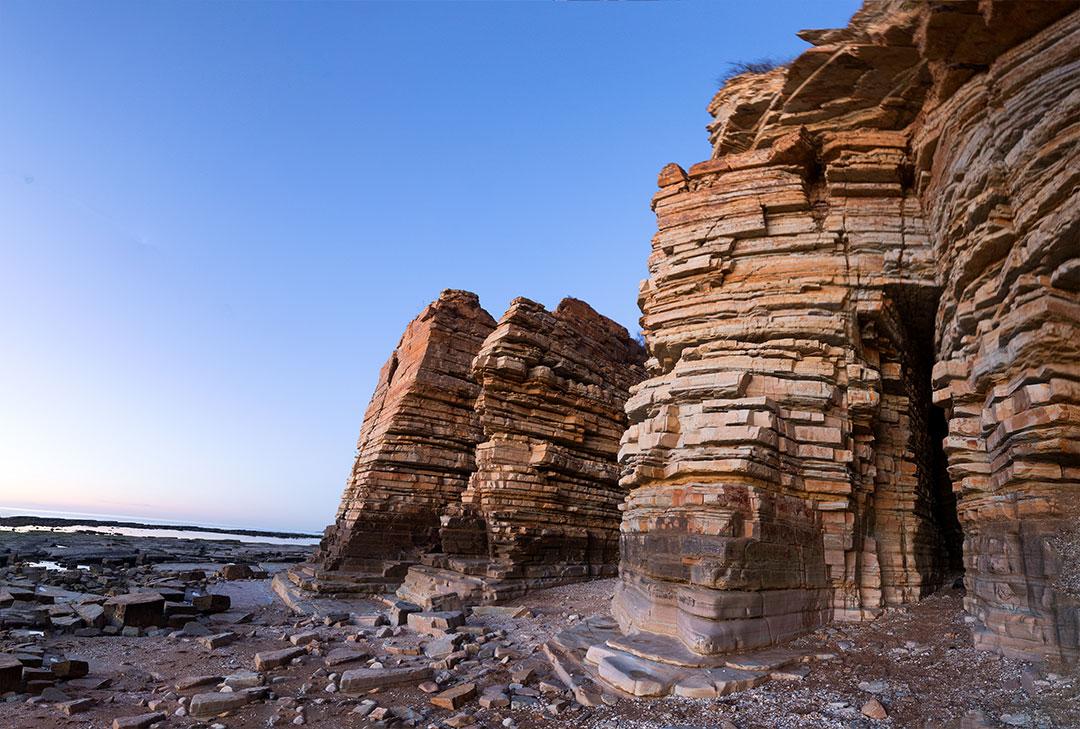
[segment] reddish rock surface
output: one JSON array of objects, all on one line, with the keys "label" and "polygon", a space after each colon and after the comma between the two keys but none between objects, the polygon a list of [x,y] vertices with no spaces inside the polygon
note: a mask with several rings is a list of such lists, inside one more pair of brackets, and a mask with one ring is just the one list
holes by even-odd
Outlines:
[{"label": "reddish rock surface", "polygon": [[[531,589],[616,574],[618,555],[619,506],[626,492],[618,483],[617,450],[627,421],[623,410],[629,388],[644,378],[644,350],[623,328],[577,299],[565,298],[552,313],[530,299],[516,298],[481,348],[472,371],[481,388],[476,407],[486,440],[477,447],[477,467],[457,509],[451,510],[443,520],[443,553],[425,557],[425,564],[439,569],[412,569],[399,595],[429,606],[435,593],[456,593],[470,602],[498,600]],[[457,579],[453,573],[468,575],[476,579]]]},{"label": "reddish rock surface", "polygon": [[473,293],[448,289],[409,324],[397,348],[381,370],[377,386],[363,421],[356,459],[340,505],[336,522],[327,530],[315,562],[317,567],[299,575],[306,585],[330,590],[384,592],[395,590],[408,566],[424,552],[439,547],[439,514],[449,503],[457,502],[474,468],[474,450],[482,435],[473,407],[480,389],[470,376],[471,362],[496,324]]},{"label": "reddish rock surface", "polygon": [[614,611],[623,628],[659,633],[702,655],[776,644],[831,620],[857,620],[877,615],[881,607],[916,601],[965,568],[966,607],[977,620],[977,644],[1019,657],[1076,659],[1080,654],[1080,603],[1057,583],[1062,553],[1053,536],[1077,520],[1066,511],[1080,475],[1080,267],[1077,232],[1080,96],[1080,15],[1074,2],[884,3],[869,3],[846,29],[800,33],[815,46],[781,69],[733,78],[711,102],[713,158],[688,169],[665,166],[653,204],[659,225],[640,298],[651,374],[627,402],[631,423],[620,455],[629,496],[624,510],[621,573]]},{"label": "reddish rock surface", "polygon": [[496,327],[473,293],[447,290],[410,325],[383,372],[364,420],[357,459],[334,525],[329,527],[313,564],[289,573],[295,583],[326,593],[390,592],[402,582],[409,567],[422,559],[430,569],[416,572],[404,596],[430,609],[449,602],[484,601],[537,587],[615,574],[618,552],[619,505],[626,492],[618,484],[617,450],[626,422],[624,407],[629,387],[644,378],[644,350],[623,328],[576,299],[566,299],[552,312],[527,299],[516,299]]}]

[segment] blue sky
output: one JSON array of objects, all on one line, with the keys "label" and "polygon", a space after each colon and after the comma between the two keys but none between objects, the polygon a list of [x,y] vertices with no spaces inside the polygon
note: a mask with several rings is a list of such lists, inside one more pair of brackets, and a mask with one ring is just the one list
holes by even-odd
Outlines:
[{"label": "blue sky", "polygon": [[858,2],[560,3],[67,3],[6,1],[0,13],[0,503],[247,526],[318,530],[331,520],[353,457],[360,422],[379,368],[410,319],[445,287],[470,289],[496,318],[514,296],[524,295],[550,306],[572,294],[637,332],[636,296],[655,223],[648,206],[659,168],[673,160],[686,166],[709,157],[705,108],[729,62],[792,56],[804,48],[796,29],[845,25]]}]

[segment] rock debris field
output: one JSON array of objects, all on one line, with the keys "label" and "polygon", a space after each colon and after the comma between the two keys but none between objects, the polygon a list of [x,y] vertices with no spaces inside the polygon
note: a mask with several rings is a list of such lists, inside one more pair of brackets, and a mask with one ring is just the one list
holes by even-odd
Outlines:
[{"label": "rock debris field", "polygon": [[16,562],[0,573],[0,727],[251,727],[301,725],[320,727],[518,727],[577,726],[585,728],[985,726],[1080,727],[1080,679],[975,650],[962,612],[962,589],[948,588],[915,605],[890,610],[873,622],[830,625],[787,646],[820,659],[778,671],[762,686],[712,699],[673,697],[649,700],[598,692],[584,706],[555,674],[543,646],[568,627],[608,616],[616,580],[606,579],[538,591],[499,607],[411,614],[389,598],[352,601],[350,612],[317,618],[298,617],[273,597],[264,564],[272,570],[301,557],[284,547],[197,542],[214,557],[257,550],[263,561],[250,564],[160,562],[160,539],[108,538],[127,558],[74,570],[43,569]]}]

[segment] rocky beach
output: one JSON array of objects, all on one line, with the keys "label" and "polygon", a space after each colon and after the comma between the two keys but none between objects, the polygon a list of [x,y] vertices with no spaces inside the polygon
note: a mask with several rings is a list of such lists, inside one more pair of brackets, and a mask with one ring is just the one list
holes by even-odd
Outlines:
[{"label": "rocky beach", "polygon": [[[273,577],[311,549],[215,541],[34,534],[3,535],[6,564],[0,571],[0,726],[21,729],[48,727],[185,727],[193,729],[307,725],[315,727],[501,727],[526,729],[573,724],[591,729],[694,727],[838,727],[911,726],[1080,726],[1077,678],[975,650],[961,607],[962,590],[949,588],[913,606],[893,609],[876,621],[823,628],[761,658],[730,656],[727,667],[711,669],[724,683],[682,683],[665,699],[647,701],[589,679],[583,646],[615,633],[610,608],[616,580],[606,579],[542,590],[502,605],[426,612],[390,597],[302,600],[295,612],[274,592]],[[60,541],[83,565],[73,569],[42,568],[24,560],[56,562]]]}]

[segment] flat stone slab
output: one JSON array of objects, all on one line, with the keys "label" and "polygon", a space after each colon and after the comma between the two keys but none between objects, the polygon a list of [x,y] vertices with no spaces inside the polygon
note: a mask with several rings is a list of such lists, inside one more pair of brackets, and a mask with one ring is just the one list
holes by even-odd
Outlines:
[{"label": "flat stone slab", "polygon": [[163,712],[153,712],[139,715],[115,718],[112,724],[112,729],[144,729],[154,724],[165,720],[166,716]]},{"label": "flat stone slab", "polygon": [[801,664],[790,666],[770,672],[770,679],[775,680],[800,681],[806,678],[810,672],[810,667],[806,664]]},{"label": "flat stone slab", "polygon": [[656,665],[638,658],[625,654],[621,656],[611,656],[603,658],[598,665],[599,675],[613,686],[636,696],[662,696],[669,693],[674,678],[654,669]]},{"label": "flat stone slab", "polygon": [[58,708],[66,715],[70,716],[91,710],[96,705],[96,700],[89,698],[82,698],[61,703]]},{"label": "flat stone slab", "polygon": [[178,678],[175,683],[175,689],[178,691],[185,691],[210,685],[216,685],[222,681],[223,677],[219,675],[195,675],[191,676],[186,676]]},{"label": "flat stone slab", "polygon": [[68,658],[66,657],[59,660],[51,659],[50,666],[55,675],[62,678],[78,679],[87,676],[89,672],[89,664],[87,661],[75,658]]},{"label": "flat stone slab", "polygon": [[[689,698],[709,699],[760,686],[770,680],[770,670],[766,668],[755,671],[729,667],[684,666],[651,660],[613,648],[610,644],[618,640],[610,639],[604,643],[591,645],[585,653],[582,665],[586,673],[602,684],[625,694],[654,697],[672,694]],[[793,660],[797,662],[803,658],[799,653],[763,650],[763,657],[757,662],[749,656],[742,656],[732,659],[743,665],[757,665],[766,666],[778,663],[788,664]],[[564,683],[580,683],[579,676],[562,676]]]},{"label": "flat stone slab", "polygon": [[646,660],[624,652],[615,650],[605,645],[594,645],[587,651],[586,661],[597,666],[598,675],[612,686],[626,693],[636,696],[664,696],[670,693],[673,685],[686,674],[686,670]]},{"label": "flat stone slab", "polygon": [[812,656],[802,653],[779,649],[771,649],[743,655],[732,655],[724,656],[723,664],[730,668],[752,671],[768,672],[810,660]]},{"label": "flat stone slab", "polygon": [[237,634],[230,632],[223,632],[206,636],[197,637],[195,641],[208,650],[213,650],[231,643],[237,639]]},{"label": "flat stone slab", "polygon": [[476,697],[477,693],[476,683],[466,683],[455,686],[433,696],[429,701],[435,706],[449,710],[455,710],[459,708],[469,701]]},{"label": "flat stone slab", "polygon": [[80,604],[75,606],[76,614],[89,626],[99,628],[104,627],[107,621],[107,617],[104,609],[102,605],[91,603],[86,604]]},{"label": "flat stone slab", "polygon": [[189,713],[196,718],[208,718],[227,711],[231,711],[242,707],[248,703],[248,695],[244,692],[214,692],[198,694],[192,697],[189,706]]},{"label": "flat stone slab", "polygon": [[678,666],[691,667],[717,667],[726,665],[725,656],[711,656],[698,654],[688,649],[678,638],[648,633],[633,633],[626,635],[619,635],[608,640],[607,644],[614,649],[652,661]]},{"label": "flat stone slab", "polygon": [[192,604],[197,611],[203,613],[221,613],[227,611],[231,606],[231,598],[227,595],[215,593],[197,595],[192,598]]},{"label": "flat stone slab", "polygon": [[242,670],[224,677],[220,682],[235,690],[241,690],[259,687],[264,683],[264,675],[252,671]]},{"label": "flat stone slab", "polygon": [[732,668],[707,669],[706,673],[713,682],[717,690],[717,696],[723,696],[735,692],[749,689],[763,684],[769,680],[769,675],[765,673],[755,672]]},{"label": "flat stone slab", "polygon": [[125,627],[155,627],[163,624],[164,616],[165,599],[160,594],[148,592],[143,593],[129,593],[111,598],[105,602],[104,609],[107,618],[113,625]]},{"label": "flat stone slab", "polygon": [[257,653],[254,657],[255,669],[260,672],[286,665],[295,658],[305,655],[306,651],[302,648],[288,648],[280,650],[270,651]]},{"label": "flat stone slab", "polygon": [[439,636],[451,632],[465,624],[464,612],[459,611],[443,611],[439,612],[422,612],[409,614],[407,618],[407,624],[410,629],[426,634]]},{"label": "flat stone slab", "polygon": [[321,639],[319,633],[315,631],[307,631],[291,635],[289,639],[290,643],[295,646],[302,646],[313,642],[317,642]]},{"label": "flat stone slab", "polygon": [[344,693],[356,693],[373,688],[381,688],[406,684],[415,684],[430,679],[433,675],[433,670],[428,666],[374,669],[369,668],[346,671],[342,674],[340,682],[340,691]]},{"label": "flat stone slab", "polygon": [[335,666],[349,663],[369,658],[371,655],[365,652],[348,648],[339,648],[330,651],[324,658],[324,663],[328,666]]},{"label": "flat stone slab", "polygon": [[691,698],[702,699],[715,698],[719,695],[715,683],[704,671],[690,673],[679,680],[674,684],[673,691],[675,695]]},{"label": "flat stone slab", "polygon": [[509,618],[517,618],[523,616],[529,609],[524,606],[503,606],[484,605],[471,607],[471,614],[478,616],[495,616]]},{"label": "flat stone slab", "polygon": [[355,599],[351,600],[328,598],[303,590],[290,581],[285,572],[277,572],[271,582],[271,588],[276,597],[295,614],[322,619],[330,615],[357,612],[366,613],[378,609],[377,603],[370,599]]}]

